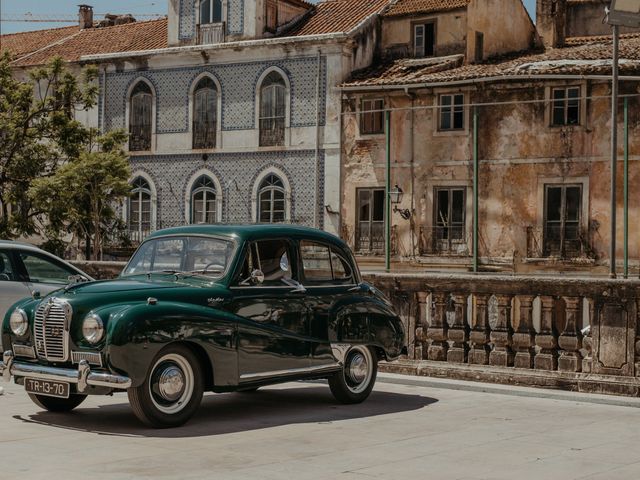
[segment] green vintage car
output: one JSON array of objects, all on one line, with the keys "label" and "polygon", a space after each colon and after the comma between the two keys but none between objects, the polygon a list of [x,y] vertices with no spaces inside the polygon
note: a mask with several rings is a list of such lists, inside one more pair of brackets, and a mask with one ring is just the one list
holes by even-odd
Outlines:
[{"label": "green vintage car", "polygon": [[5,347],[0,373],[8,382],[13,376],[38,406],[51,411],[71,411],[89,395],[103,395],[126,391],[131,405],[139,419],[152,427],[173,427],[185,423],[197,410],[204,392],[254,391],[264,385],[294,380],[327,378],[332,393],[340,403],[359,403],[368,397],[374,385],[378,359],[393,360],[401,354],[404,346],[404,327],[387,299],[377,289],[363,282],[350,249],[337,237],[311,228],[277,225],[218,226],[198,225],[156,231],[141,244],[118,279],[70,285],[45,297],[24,299],[8,310],[1,328],[2,342]]}]

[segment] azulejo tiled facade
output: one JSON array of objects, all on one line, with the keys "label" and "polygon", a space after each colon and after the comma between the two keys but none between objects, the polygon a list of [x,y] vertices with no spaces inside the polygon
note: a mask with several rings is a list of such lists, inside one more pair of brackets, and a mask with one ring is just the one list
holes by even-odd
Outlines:
[{"label": "azulejo tiled facade", "polygon": [[185,200],[189,194],[190,180],[196,172],[206,172],[218,181],[222,188],[222,215],[221,222],[244,223],[255,222],[253,191],[263,172],[276,169],[286,175],[286,180],[291,188],[291,222],[304,225],[313,226],[317,218],[321,218],[321,203],[322,193],[318,188],[319,179],[323,177],[323,154],[316,164],[315,151],[304,150],[293,152],[276,152],[224,153],[208,155],[206,160],[197,154],[137,156],[131,158],[131,167],[134,176],[143,173],[152,180],[156,193],[157,222],[156,229],[184,224],[189,215],[189,206]]},{"label": "azulejo tiled facade", "polygon": [[[290,127],[314,126],[316,122],[316,95],[317,57],[308,56],[267,62],[263,61],[228,63],[196,67],[184,67],[136,71],[116,72],[107,74],[106,79],[108,93],[104,111],[104,125],[106,129],[125,128],[126,114],[127,94],[134,83],[141,78],[148,80],[154,87],[156,99],[156,134],[187,132],[189,128],[189,98],[191,89],[196,78],[206,72],[212,75],[220,85],[221,89],[219,93],[222,104],[222,130],[242,130],[255,128],[256,91],[260,77],[268,68],[277,67],[287,75],[290,86]],[[325,125],[326,85],[326,57],[320,57],[320,76],[321,80],[319,121],[320,125]]]},{"label": "azulejo tiled facade", "polygon": [[[196,16],[197,12],[197,0],[180,0],[179,9],[180,16],[179,23],[179,40],[193,40],[196,36],[197,20]],[[227,0],[227,13],[226,22],[227,34],[240,34],[244,33],[244,11],[245,9],[244,0]]]}]

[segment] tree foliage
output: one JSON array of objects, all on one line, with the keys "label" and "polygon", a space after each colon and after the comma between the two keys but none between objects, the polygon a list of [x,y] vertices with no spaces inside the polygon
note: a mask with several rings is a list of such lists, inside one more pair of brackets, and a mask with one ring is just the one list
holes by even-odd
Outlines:
[{"label": "tree foliage", "polygon": [[39,231],[36,219],[41,212],[36,209],[28,192],[33,180],[39,177],[52,175],[62,163],[76,159],[89,149],[95,132],[85,126],[75,118],[77,110],[89,110],[95,106],[98,89],[95,83],[97,72],[96,67],[86,67],[78,78],[67,70],[61,58],[53,58],[48,65],[31,71],[28,80],[17,79],[12,73],[10,56],[6,51],[0,58],[0,238],[13,238],[22,234],[33,234]]},{"label": "tree foliage", "polygon": [[112,231],[117,218],[114,207],[123,197],[127,196],[131,188],[128,182],[131,173],[127,157],[122,148],[127,136],[123,131],[113,131],[96,139],[99,151],[88,151],[80,152],[79,157],[64,164],[51,176],[35,179],[29,191],[29,198],[36,210],[43,213],[47,220],[46,227],[49,238],[58,238],[61,233],[67,232],[75,234],[79,238],[92,239],[91,259],[99,259],[101,255],[105,236]]}]

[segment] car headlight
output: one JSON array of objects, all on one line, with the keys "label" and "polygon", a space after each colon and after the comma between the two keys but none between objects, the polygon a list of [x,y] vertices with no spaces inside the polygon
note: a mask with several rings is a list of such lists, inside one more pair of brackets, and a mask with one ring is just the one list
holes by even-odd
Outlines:
[{"label": "car headlight", "polygon": [[15,335],[19,337],[23,337],[27,333],[29,325],[27,315],[25,311],[17,307],[10,316],[10,326],[11,330]]},{"label": "car headlight", "polygon": [[83,322],[82,329],[83,335],[86,340],[91,344],[95,344],[101,341],[104,335],[104,326],[103,322],[97,314],[91,313],[86,316]]}]

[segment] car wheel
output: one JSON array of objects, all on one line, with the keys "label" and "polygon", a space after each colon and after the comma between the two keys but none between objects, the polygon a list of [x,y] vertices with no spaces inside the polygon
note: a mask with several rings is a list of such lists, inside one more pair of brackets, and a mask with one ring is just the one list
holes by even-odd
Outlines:
[{"label": "car wheel", "polygon": [[377,374],[377,357],[374,351],[365,345],[357,345],[349,349],[345,357],[343,369],[329,378],[329,384],[332,394],[339,402],[347,404],[353,404],[362,402],[369,396],[374,386]]},{"label": "car wheel", "polygon": [[136,416],[146,425],[156,428],[167,428],[180,426],[187,422],[194,414],[200,405],[204,390],[202,370],[198,359],[190,349],[182,345],[174,345],[163,349],[156,357],[152,363],[146,378],[141,386],[129,388],[128,393],[129,401]]},{"label": "car wheel", "polygon": [[69,412],[78,406],[86,399],[86,395],[72,394],[67,398],[58,398],[35,394],[28,394],[32,401],[41,408],[51,412]]}]

